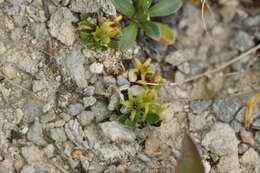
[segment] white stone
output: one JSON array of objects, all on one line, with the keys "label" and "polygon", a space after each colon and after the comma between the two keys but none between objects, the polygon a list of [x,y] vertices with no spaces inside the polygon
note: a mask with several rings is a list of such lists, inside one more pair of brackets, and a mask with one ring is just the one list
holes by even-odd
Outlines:
[{"label": "white stone", "polygon": [[99,63],[96,63],[96,62],[90,65],[90,72],[96,74],[101,74],[102,73],[104,68],[103,64]]}]

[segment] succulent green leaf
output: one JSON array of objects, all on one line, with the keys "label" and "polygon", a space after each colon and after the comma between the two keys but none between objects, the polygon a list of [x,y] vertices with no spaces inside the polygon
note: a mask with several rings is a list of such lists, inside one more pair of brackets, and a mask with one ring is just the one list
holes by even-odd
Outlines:
[{"label": "succulent green leaf", "polygon": [[146,121],[151,124],[154,124],[158,122],[159,120],[160,122],[160,116],[158,114],[152,113],[148,113],[146,117]]},{"label": "succulent green leaf", "polygon": [[173,44],[175,42],[175,38],[171,28],[170,28],[166,25],[156,22],[156,25],[159,27],[160,31],[160,37],[159,42],[163,44]]},{"label": "succulent green leaf", "polygon": [[152,4],[152,0],[136,0],[135,5],[137,9],[147,10],[151,5]]},{"label": "succulent green leaf", "polygon": [[171,14],[176,12],[182,5],[182,0],[160,0],[160,1],[149,9],[149,13],[151,17],[154,17],[167,16]]},{"label": "succulent green leaf", "polygon": [[118,11],[123,14],[129,17],[132,17],[135,13],[135,9],[133,5],[134,4],[131,4],[129,0],[112,0],[112,2],[117,10]]},{"label": "succulent green leaf", "polygon": [[80,31],[80,37],[83,41],[87,41],[89,39],[89,35],[90,35],[88,32],[84,31]]},{"label": "succulent green leaf", "polygon": [[131,23],[131,24],[127,26],[127,27],[123,29],[122,33],[123,33],[121,38],[119,42],[119,49],[124,51],[125,50],[126,50],[131,47],[136,39],[138,28],[137,24],[135,23]]},{"label": "succulent green leaf", "polygon": [[158,25],[154,22],[146,22],[142,24],[142,26],[144,30],[146,35],[151,38],[157,41],[161,40],[160,39],[160,29]]},{"label": "succulent green leaf", "polygon": [[182,152],[181,157],[178,162],[177,166],[176,173],[205,173],[205,170],[202,161],[201,157],[197,148],[195,144],[190,135],[186,134],[185,135],[183,141]]}]

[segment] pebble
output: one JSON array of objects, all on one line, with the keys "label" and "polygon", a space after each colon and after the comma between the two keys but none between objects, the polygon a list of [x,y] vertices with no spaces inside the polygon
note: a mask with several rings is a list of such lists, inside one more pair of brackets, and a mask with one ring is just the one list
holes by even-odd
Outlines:
[{"label": "pebble", "polygon": [[95,92],[95,87],[91,86],[87,86],[84,90],[84,94],[86,94],[88,96],[93,96]]},{"label": "pebble", "polygon": [[241,154],[245,153],[248,149],[249,148],[247,144],[241,143],[238,145],[238,153]]},{"label": "pebble", "polygon": [[129,70],[128,74],[128,78],[130,82],[135,82],[137,79],[137,77],[136,73],[131,70]]},{"label": "pebble", "polygon": [[67,137],[65,133],[64,128],[60,127],[62,128],[56,128],[50,129],[50,135],[53,140],[57,142],[65,142],[67,139]]},{"label": "pebble", "polygon": [[242,124],[236,120],[232,120],[232,122],[230,124],[234,131],[237,133],[239,132],[242,126]]},{"label": "pebble", "polygon": [[[9,78],[7,79],[12,79],[16,78],[17,74],[17,70],[16,69],[13,65],[9,64],[5,64],[3,67],[3,73]],[[1,55],[1,51],[0,53]]]},{"label": "pebble", "polygon": [[42,109],[43,111],[43,103],[37,100],[28,100],[25,104],[23,108],[24,112],[24,114],[26,117],[27,122],[33,122],[34,118],[37,117],[41,116],[43,112]]},{"label": "pebble", "polygon": [[89,111],[85,111],[81,112],[78,116],[78,119],[81,125],[82,126],[86,126],[90,124],[94,121],[95,117],[95,114],[93,112]]},{"label": "pebble", "polygon": [[240,129],[240,136],[243,142],[247,144],[254,145],[255,143],[253,136],[253,134],[252,133],[248,131],[247,131],[244,127]]},{"label": "pebble", "polygon": [[67,110],[69,114],[73,116],[77,115],[83,111],[84,109],[83,105],[78,103],[74,104],[69,105],[69,106],[68,110]]},{"label": "pebble", "polygon": [[97,103],[92,106],[91,107],[91,111],[95,114],[96,122],[100,122],[105,120],[106,119],[110,117],[111,113],[108,109],[107,107],[107,103],[106,103],[102,101],[98,101]]},{"label": "pebble", "polygon": [[142,86],[136,85],[131,86],[129,89],[129,91],[133,96],[137,96],[144,92],[144,88]]},{"label": "pebble", "polygon": [[121,75],[117,77],[117,83],[119,86],[126,85],[130,85],[130,82],[123,76]]},{"label": "pebble", "polygon": [[42,124],[38,122],[40,121],[36,120],[30,128],[27,134],[27,138],[34,143],[38,145],[42,145],[41,146],[48,144],[47,143],[44,139],[43,131],[42,128]]},{"label": "pebble", "polygon": [[242,52],[246,51],[254,46],[255,44],[253,38],[254,40],[254,37],[243,31],[237,31],[239,32],[235,35],[234,40],[231,41],[231,46],[232,48],[240,50]]},{"label": "pebble", "polygon": [[0,55],[6,52],[6,48],[3,42],[0,42]]},{"label": "pebble", "polygon": [[240,108],[240,104],[237,103],[232,100],[228,97],[222,94],[216,98],[216,99],[213,105],[213,110],[215,113],[218,120],[225,122],[230,122],[232,120],[239,109]]},{"label": "pebble", "polygon": [[68,114],[66,113],[62,113],[58,115],[65,121],[69,121],[71,118],[72,117]]},{"label": "pebble", "polygon": [[86,108],[95,104],[96,102],[96,98],[92,96],[88,97],[84,97],[83,100],[84,107]]},{"label": "pebble", "polygon": [[260,143],[260,131],[257,131],[255,134],[254,139],[255,137],[256,143],[257,141],[259,145]]},{"label": "pebble", "polygon": [[255,120],[254,120],[252,124],[252,128],[258,130],[260,130],[260,118],[259,118]]},{"label": "pebble", "polygon": [[94,63],[90,65],[90,72],[94,74],[99,74],[103,73],[104,68],[103,64],[95,62]]},{"label": "pebble", "polygon": [[105,136],[106,136],[112,140],[112,141],[116,142],[121,141],[130,142],[134,142],[136,138],[136,136],[134,132],[130,129],[124,127],[116,122],[107,122],[99,124],[101,129]]},{"label": "pebble", "polygon": [[193,113],[199,113],[197,114],[201,113],[209,107],[212,103],[212,101],[210,100],[201,100],[203,101],[198,101],[190,105],[190,108]]}]

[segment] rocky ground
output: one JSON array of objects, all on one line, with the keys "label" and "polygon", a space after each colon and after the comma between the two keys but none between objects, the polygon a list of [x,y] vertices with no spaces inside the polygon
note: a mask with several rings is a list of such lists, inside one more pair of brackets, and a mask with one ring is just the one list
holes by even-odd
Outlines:
[{"label": "rocky ground", "polygon": [[[260,90],[260,68],[259,49],[227,67],[189,82],[177,86],[186,79],[217,68],[260,44],[260,4],[255,0],[221,0],[209,1],[209,10],[202,17],[200,8],[186,1],[178,13],[158,20],[170,25],[174,31],[177,38],[175,45],[171,46],[159,45],[141,35],[135,47],[126,52],[112,51],[102,52],[85,48],[79,39],[75,27],[79,19],[78,13],[96,12],[102,15],[115,16],[116,12],[110,0],[4,0],[0,0],[0,166],[0,173],[41,173],[45,172],[56,173],[100,173],[127,173],[173,173],[177,158],[180,154],[181,142],[184,131],[189,131],[198,144],[207,173],[260,173],[260,108],[256,107],[253,114],[253,123],[250,129],[245,129],[243,125],[246,101]],[[165,112],[166,120],[159,126],[147,126],[133,130],[125,128],[115,122],[119,114],[114,110],[120,100],[119,93],[124,90],[139,91],[137,86],[130,86],[127,69],[132,66],[132,57],[137,57],[144,61],[148,56],[153,59],[152,65],[165,79],[164,86],[158,91],[159,99],[170,106]]]}]

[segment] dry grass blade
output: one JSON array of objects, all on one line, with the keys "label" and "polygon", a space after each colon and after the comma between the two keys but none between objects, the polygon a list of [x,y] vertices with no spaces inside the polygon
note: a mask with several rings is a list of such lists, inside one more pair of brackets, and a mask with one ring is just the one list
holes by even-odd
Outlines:
[{"label": "dry grass blade", "polygon": [[252,122],[252,114],[255,106],[260,99],[260,93],[256,94],[254,97],[253,96],[247,104],[247,107],[244,119],[244,124],[245,128],[249,128],[251,126]]}]

